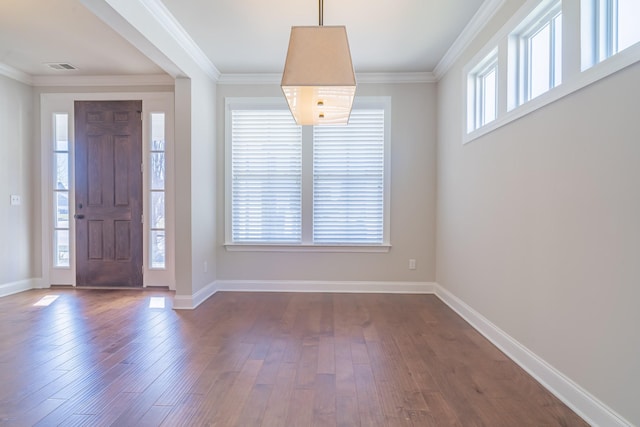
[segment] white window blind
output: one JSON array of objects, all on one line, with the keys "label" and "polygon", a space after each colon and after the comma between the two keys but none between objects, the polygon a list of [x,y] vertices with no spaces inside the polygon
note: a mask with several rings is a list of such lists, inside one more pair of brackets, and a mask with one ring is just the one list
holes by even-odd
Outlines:
[{"label": "white window blind", "polygon": [[352,110],[349,126],[322,126],[314,127],[313,136],[313,243],[318,244],[382,244],[384,237],[384,150],[385,144],[384,109]]},{"label": "white window blind", "polygon": [[232,241],[236,243],[297,243],[301,242],[302,176],[302,150],[301,127],[296,125],[288,110],[250,110],[234,109],[232,113],[232,154],[231,165],[232,182],[231,195],[232,199],[231,224]]}]

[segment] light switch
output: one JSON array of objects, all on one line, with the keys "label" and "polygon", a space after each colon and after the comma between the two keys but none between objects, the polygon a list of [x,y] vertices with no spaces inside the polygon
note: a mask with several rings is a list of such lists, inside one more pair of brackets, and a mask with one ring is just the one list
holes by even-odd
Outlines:
[{"label": "light switch", "polygon": [[16,206],[21,205],[21,197],[18,195],[11,195],[10,198],[10,203],[12,206]]}]

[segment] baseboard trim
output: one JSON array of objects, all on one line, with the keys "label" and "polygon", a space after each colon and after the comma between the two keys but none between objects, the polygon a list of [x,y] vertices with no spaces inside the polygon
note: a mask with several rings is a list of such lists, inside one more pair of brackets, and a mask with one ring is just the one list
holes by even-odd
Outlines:
[{"label": "baseboard trim", "polygon": [[633,425],[595,397],[575,383],[534,353],[500,329],[483,316],[436,282],[433,286],[436,296],[440,299],[516,363],[526,371],[542,385],[592,426],[613,427],[629,427]]},{"label": "baseboard trim", "polygon": [[39,286],[39,279],[32,278],[19,281],[11,282],[3,284],[0,284],[0,297],[8,296],[14,294],[25,291],[38,288]]},{"label": "baseboard trim", "polygon": [[212,296],[218,291],[217,282],[212,282],[206,286],[192,295],[183,295],[175,294],[173,301],[173,308],[177,310],[192,310],[196,308],[205,301]]},{"label": "baseboard trim", "polygon": [[262,280],[218,280],[216,283],[219,291],[260,292],[308,292],[327,293],[392,293],[415,294],[430,294],[434,293],[434,283],[428,282],[383,282],[361,281],[318,281],[282,280],[278,281]]}]

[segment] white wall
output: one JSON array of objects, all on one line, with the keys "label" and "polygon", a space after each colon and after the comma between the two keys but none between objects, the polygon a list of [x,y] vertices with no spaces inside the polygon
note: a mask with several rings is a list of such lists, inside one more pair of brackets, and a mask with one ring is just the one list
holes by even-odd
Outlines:
[{"label": "white wall", "polygon": [[640,64],[636,64],[580,90],[463,146],[461,138],[463,126],[462,67],[501,25],[522,2],[506,2],[505,9],[438,85],[438,201],[437,282],[630,422],[640,425],[640,335],[637,330],[640,323],[640,158]]},{"label": "white wall", "polygon": [[[364,84],[357,86],[357,96],[391,96],[391,241],[392,247],[389,253],[290,253],[268,252],[227,252],[223,246],[224,239],[224,97],[283,97],[280,87],[276,85],[246,86],[236,85],[218,85],[218,129],[217,133],[218,157],[217,238],[218,280],[274,280],[346,281],[431,282],[435,280],[435,189],[436,167],[435,136],[436,127],[435,118],[436,99],[435,84],[390,84],[386,85]],[[417,269],[413,271],[408,270],[408,261],[411,257],[417,260]]]},{"label": "white wall", "polygon": [[[38,177],[32,162],[35,149],[33,127],[33,104],[32,89],[28,86],[0,75],[0,295],[19,290],[30,285],[23,282],[33,278],[36,269],[33,262],[34,252],[34,227],[36,220],[34,208],[37,198],[33,188]],[[21,196],[21,206],[10,206],[10,194]],[[21,286],[15,282],[22,282]]]},{"label": "white wall", "polygon": [[[192,125],[190,151],[191,155],[189,169],[183,170],[177,170],[177,174],[190,173],[191,179],[190,188],[182,188],[177,191],[189,191],[191,195],[191,202],[189,206],[191,221],[191,272],[192,293],[196,293],[215,282],[216,276],[216,221],[220,215],[216,208],[216,86],[214,82],[207,78],[191,80],[191,117]],[[179,239],[185,238],[179,234],[175,237]]]}]

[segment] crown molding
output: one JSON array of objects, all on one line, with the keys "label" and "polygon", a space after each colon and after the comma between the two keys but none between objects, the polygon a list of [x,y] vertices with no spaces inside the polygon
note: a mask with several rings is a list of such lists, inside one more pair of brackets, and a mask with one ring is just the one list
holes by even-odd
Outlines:
[{"label": "crown molding", "polygon": [[[430,72],[409,72],[405,73],[356,73],[356,80],[358,84],[385,84],[408,83],[433,83],[437,81],[434,74]],[[280,73],[262,73],[260,74],[222,74],[219,79],[218,84],[228,85],[275,84],[280,85],[282,76]]]},{"label": "crown molding", "polygon": [[33,85],[33,79],[30,75],[1,62],[0,65],[0,75],[7,77],[25,84],[29,85]]},{"label": "crown molding", "polygon": [[156,86],[169,85],[173,86],[175,82],[171,76],[164,74],[159,75],[117,75],[99,76],[65,75],[47,75],[33,76],[31,79],[33,86],[55,86],[59,87],[64,86]]},{"label": "crown molding", "polygon": [[160,0],[138,0],[151,14],[157,21],[201,69],[211,78],[216,81],[220,78],[221,74],[208,57],[189,35],[188,33]]},{"label": "crown molding", "polygon": [[369,83],[378,84],[410,83],[434,83],[437,81],[434,74],[431,72],[399,72],[395,73],[357,73],[356,78],[358,83],[369,84]]},{"label": "crown molding", "polygon": [[282,76],[282,73],[233,73],[229,74],[222,74],[216,83],[226,85],[249,85],[254,84],[258,85],[263,84],[275,84],[280,85]]},{"label": "crown molding", "polygon": [[433,73],[437,81],[441,79],[445,74],[461,56],[470,44],[485,27],[505,2],[505,0],[485,0],[479,9],[469,22],[455,41],[442,58],[435,68]]}]

